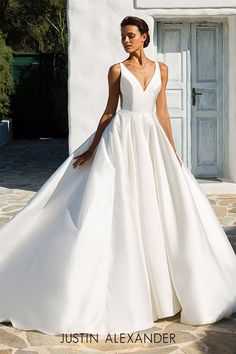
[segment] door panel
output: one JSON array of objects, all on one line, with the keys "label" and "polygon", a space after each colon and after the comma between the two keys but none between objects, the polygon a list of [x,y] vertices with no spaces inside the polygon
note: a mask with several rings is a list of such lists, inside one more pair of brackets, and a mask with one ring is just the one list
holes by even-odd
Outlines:
[{"label": "door panel", "polygon": [[[167,96],[168,110],[170,115],[173,134],[176,145],[177,152],[186,163],[196,177],[219,177],[223,176],[223,48],[222,23],[213,23],[165,22],[157,22],[157,38],[158,60],[165,62],[168,66],[169,70],[169,78],[166,92]],[[193,101],[193,93],[192,89],[195,89],[195,104]]]},{"label": "door panel", "polygon": [[223,103],[222,52],[222,23],[216,24],[212,23],[204,24],[193,23],[191,26],[191,59],[192,63],[191,78],[191,82],[192,88],[195,88],[197,93],[202,94],[196,96],[196,104],[192,106],[192,162],[193,172],[195,176],[203,176],[221,177],[223,174],[222,164],[223,160],[222,156],[223,144],[223,127],[222,123],[223,117],[223,112],[222,108]]},{"label": "door panel", "polygon": [[166,90],[167,102],[170,116],[173,135],[177,151],[180,157],[186,160],[187,156],[186,157],[187,148],[186,150],[187,140],[187,114],[186,110],[187,82],[187,47],[188,43],[187,38],[189,31],[188,29],[189,25],[181,23],[165,23],[159,22],[157,25],[157,40],[158,50],[160,53],[158,60],[165,62],[168,66],[168,84]]}]

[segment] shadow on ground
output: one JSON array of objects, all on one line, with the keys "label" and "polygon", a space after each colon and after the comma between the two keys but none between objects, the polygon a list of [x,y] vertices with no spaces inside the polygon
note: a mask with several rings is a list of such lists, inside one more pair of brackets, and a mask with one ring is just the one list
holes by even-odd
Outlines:
[{"label": "shadow on ground", "polygon": [[23,139],[15,140],[9,144],[0,146],[0,186],[5,188],[18,189],[37,192],[37,191],[63,162],[69,155],[68,142],[67,138],[46,138],[42,139]]}]

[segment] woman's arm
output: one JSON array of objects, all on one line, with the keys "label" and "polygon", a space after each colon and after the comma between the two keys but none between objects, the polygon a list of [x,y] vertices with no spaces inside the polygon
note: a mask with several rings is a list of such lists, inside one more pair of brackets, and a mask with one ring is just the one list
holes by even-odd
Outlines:
[{"label": "woman's arm", "polygon": [[160,66],[161,78],[162,83],[161,84],[161,89],[156,100],[156,113],[158,120],[162,126],[172,146],[181,165],[182,165],[182,163],[177,154],[175,144],[172,133],[170,117],[169,116],[167,105],[166,92],[166,88],[168,80],[168,67],[165,63],[159,62]]},{"label": "woman's arm", "polygon": [[120,89],[120,68],[119,64],[114,64],[114,65],[110,67],[108,74],[108,79],[109,93],[107,102],[105,110],[101,118],[100,119],[93,141],[89,148],[90,151],[94,152],[94,151],[100,140],[104,130],[111,120],[116,112],[119,99]]},{"label": "woman's arm", "polygon": [[166,94],[166,88],[168,80],[168,66],[164,63],[159,62],[160,66],[161,76],[162,85],[161,83],[161,89],[157,98],[156,103],[156,111],[157,117],[160,123],[165,131],[168,138],[175,152],[176,150],[175,145],[172,133],[170,117],[169,116],[167,105]]},{"label": "woman's arm", "polygon": [[78,164],[81,165],[87,160],[91,158],[100,140],[104,130],[111,120],[116,112],[117,107],[119,99],[120,91],[120,64],[115,64],[109,68],[108,75],[108,79],[109,93],[107,102],[105,110],[100,120],[93,140],[89,148],[83,153],[74,157],[75,161],[74,160],[73,166],[75,169]]}]

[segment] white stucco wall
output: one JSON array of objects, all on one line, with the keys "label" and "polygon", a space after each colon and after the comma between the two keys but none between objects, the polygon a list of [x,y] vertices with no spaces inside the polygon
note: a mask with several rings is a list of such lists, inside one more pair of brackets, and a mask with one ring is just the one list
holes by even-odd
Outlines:
[{"label": "white stucco wall", "polygon": [[[127,56],[120,42],[120,23],[125,16],[132,15],[142,17],[148,24],[150,28],[151,41],[149,46],[145,49],[146,55],[153,59],[158,59],[152,39],[155,18],[190,17],[204,19],[216,17],[228,16],[229,21],[229,68],[229,123],[225,128],[229,141],[225,147],[225,176],[236,182],[236,156],[235,152],[236,130],[236,70],[235,66],[236,50],[236,4],[235,0],[216,1],[206,0],[200,2],[196,0],[189,1],[181,0],[168,2],[161,0],[119,0],[115,1],[111,0],[68,0],[69,51],[69,78],[68,82],[69,98],[69,151],[72,152],[96,130],[100,118],[106,106],[108,92],[107,73],[110,65],[124,60]],[[176,8],[171,7],[176,3]],[[225,53],[227,59],[228,53]]]}]

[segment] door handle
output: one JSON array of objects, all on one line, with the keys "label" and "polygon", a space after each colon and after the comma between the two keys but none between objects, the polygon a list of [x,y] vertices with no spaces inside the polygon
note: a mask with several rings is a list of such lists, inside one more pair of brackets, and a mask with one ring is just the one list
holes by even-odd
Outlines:
[{"label": "door handle", "polygon": [[202,93],[198,92],[196,92],[195,88],[192,88],[192,105],[195,105],[196,103],[196,96],[198,95],[202,95]]}]

